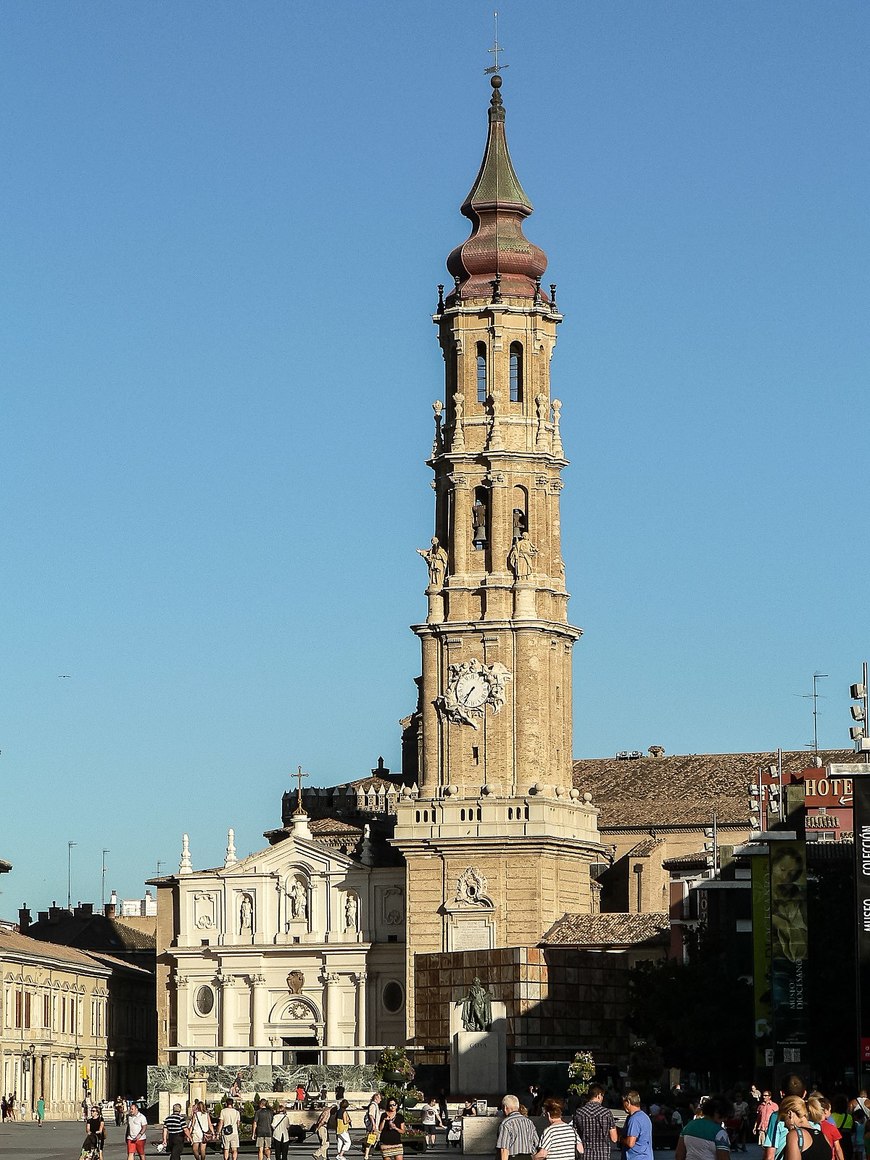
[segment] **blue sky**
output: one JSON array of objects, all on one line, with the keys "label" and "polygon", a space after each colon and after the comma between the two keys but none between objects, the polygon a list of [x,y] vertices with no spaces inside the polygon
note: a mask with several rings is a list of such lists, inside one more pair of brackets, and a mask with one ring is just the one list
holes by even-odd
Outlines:
[{"label": "blue sky", "polygon": [[[425,617],[425,569],[413,550],[431,535],[432,501],[426,458],[443,367],[430,317],[448,251],[468,234],[458,210],[478,167],[485,135],[492,5],[466,0],[336,3],[9,2],[0,8],[2,302],[0,320],[3,393],[0,737],[5,856],[16,869],[0,880],[0,915],[66,898],[66,842],[73,839],[73,899],[100,899],[100,850],[109,848],[107,886],[134,897],[160,861],[173,870],[186,829],[197,866],[221,861],[229,824],[243,853],[260,846],[298,761],[323,785],[362,775],[382,756],[399,766],[399,719],[413,707],[418,644],[406,626]],[[870,8],[863,2],[584,0],[543,4],[500,3],[509,138],[516,169],[536,208],[525,232],[547,251],[564,319],[552,368],[569,458],[562,520],[572,619],[586,631],[575,653],[575,754],[590,757],[661,743],[669,753],[803,747],[812,738],[811,674],[822,671],[819,734],[823,747],[848,744],[848,688],[867,653],[867,367]]]}]

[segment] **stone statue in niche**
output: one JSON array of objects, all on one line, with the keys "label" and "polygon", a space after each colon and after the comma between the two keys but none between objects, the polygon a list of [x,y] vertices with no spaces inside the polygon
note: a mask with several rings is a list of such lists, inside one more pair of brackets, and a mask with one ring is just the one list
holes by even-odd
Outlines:
[{"label": "stone statue in niche", "polygon": [[358,900],[354,894],[348,894],[345,903],[345,929],[349,931],[356,931],[358,928]]},{"label": "stone statue in niche", "polygon": [[486,506],[478,497],[474,502],[472,507],[473,541],[474,547],[479,550],[485,547],[487,541],[486,528]]},{"label": "stone statue in niche", "polygon": [[526,522],[525,511],[521,508],[513,508],[513,534],[512,539],[515,541],[519,539],[525,529]]},{"label": "stone statue in niche", "polygon": [[437,537],[432,537],[430,549],[416,549],[417,553],[421,555],[427,563],[429,572],[429,587],[437,589],[442,588],[445,580],[448,562],[447,552],[441,547]]},{"label": "stone statue in niche", "polygon": [[293,995],[298,995],[302,993],[304,986],[305,978],[302,971],[296,969],[289,972],[286,980],[289,993]]},{"label": "stone statue in niche", "polygon": [[508,564],[514,572],[517,580],[528,580],[534,573],[534,557],[538,555],[538,550],[532,543],[527,532],[523,532],[519,539],[515,541],[508,556]]},{"label": "stone statue in niche", "polygon": [[253,929],[253,903],[250,895],[243,893],[240,905],[239,912],[240,934],[252,933]]},{"label": "stone statue in niche", "polygon": [[491,1001],[492,997],[481,983],[479,977],[475,977],[467,995],[462,1001],[462,1018],[463,1028],[467,1031],[487,1031],[491,1028],[492,1020]]},{"label": "stone statue in niche", "polygon": [[291,918],[295,920],[303,921],[307,919],[308,902],[307,901],[307,894],[304,884],[298,879],[294,879],[289,892]]}]

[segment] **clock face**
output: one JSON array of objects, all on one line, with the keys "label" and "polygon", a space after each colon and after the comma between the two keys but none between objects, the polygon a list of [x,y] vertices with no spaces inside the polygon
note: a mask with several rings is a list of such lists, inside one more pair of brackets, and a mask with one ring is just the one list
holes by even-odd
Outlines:
[{"label": "clock face", "polygon": [[470,708],[477,708],[485,704],[489,697],[490,691],[489,684],[481,673],[470,673],[461,677],[456,684],[456,699],[463,705]]}]

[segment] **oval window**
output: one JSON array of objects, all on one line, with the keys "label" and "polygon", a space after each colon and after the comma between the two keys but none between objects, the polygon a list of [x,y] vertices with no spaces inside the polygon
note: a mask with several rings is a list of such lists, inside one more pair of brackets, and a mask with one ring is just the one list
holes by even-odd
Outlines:
[{"label": "oval window", "polygon": [[202,1016],[206,1016],[210,1014],[214,1008],[215,1000],[214,993],[211,987],[207,985],[203,985],[197,989],[194,1002],[196,1011]]},{"label": "oval window", "polygon": [[404,1000],[403,987],[396,981],[394,980],[387,983],[384,988],[382,997],[384,1006],[387,1011],[391,1013],[396,1013],[401,1010]]}]

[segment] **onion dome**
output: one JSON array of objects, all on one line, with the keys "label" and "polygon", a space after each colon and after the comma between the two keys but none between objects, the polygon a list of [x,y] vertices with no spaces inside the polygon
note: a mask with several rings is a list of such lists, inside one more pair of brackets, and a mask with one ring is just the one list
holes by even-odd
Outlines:
[{"label": "onion dome", "polygon": [[488,137],[481,166],[471,190],[461,208],[461,213],[472,222],[472,232],[467,240],[451,252],[446,267],[457,282],[457,290],[447,300],[453,304],[457,299],[502,297],[547,300],[538,285],[547,265],[546,253],[524,238],[522,220],[534,211],[518,179],[511,161],[505,133],[505,112],[500,92],[502,77],[496,74],[491,77],[493,92],[488,113]]}]

